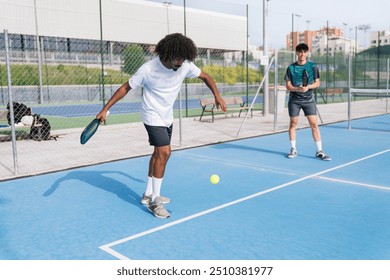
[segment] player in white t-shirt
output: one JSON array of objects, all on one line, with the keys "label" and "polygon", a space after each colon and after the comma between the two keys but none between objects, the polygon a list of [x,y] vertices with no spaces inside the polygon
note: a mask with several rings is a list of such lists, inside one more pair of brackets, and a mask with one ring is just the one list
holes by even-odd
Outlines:
[{"label": "player in white t-shirt", "polygon": [[191,39],[179,33],[175,33],[168,35],[158,42],[155,51],[157,57],[143,64],[131,78],[117,90],[97,116],[101,121],[105,120],[107,112],[111,106],[121,99],[132,89],[143,87],[142,103],[141,114],[144,125],[148,133],[150,145],[154,146],[154,150],[149,163],[148,180],[146,189],[141,200],[142,204],[147,205],[148,209],[158,218],[168,218],[171,214],[164,208],[164,204],[169,203],[170,199],[160,195],[161,186],[167,162],[171,154],[171,140],[173,120],[173,105],[181,88],[182,83],[185,78],[198,78],[202,80],[212,92],[215,98],[216,105],[222,109],[222,111],[226,111],[226,105],[219,92],[213,79],[208,75],[200,70],[193,62],[197,55],[197,47]]}]

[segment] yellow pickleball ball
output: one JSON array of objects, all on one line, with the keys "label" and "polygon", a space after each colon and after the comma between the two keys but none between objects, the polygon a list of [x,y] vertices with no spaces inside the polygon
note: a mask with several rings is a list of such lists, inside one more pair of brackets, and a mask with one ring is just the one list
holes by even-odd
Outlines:
[{"label": "yellow pickleball ball", "polygon": [[218,175],[214,174],[210,176],[210,182],[213,184],[218,184],[220,179]]}]

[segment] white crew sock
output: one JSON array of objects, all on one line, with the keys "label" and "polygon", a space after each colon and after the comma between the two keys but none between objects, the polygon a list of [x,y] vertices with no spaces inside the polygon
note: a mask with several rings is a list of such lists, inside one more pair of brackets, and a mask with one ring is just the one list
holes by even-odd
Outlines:
[{"label": "white crew sock", "polygon": [[153,191],[153,186],[152,177],[149,177],[148,175],[146,188],[145,193],[145,195],[148,196],[152,195]]},{"label": "white crew sock", "polygon": [[315,142],[316,146],[317,152],[322,151],[322,141],[317,141],[319,142]]},{"label": "white crew sock", "polygon": [[160,196],[160,192],[163,179],[164,178],[158,178],[152,177],[153,184],[153,188],[152,201],[154,201],[156,197]]},{"label": "white crew sock", "polygon": [[295,149],[296,149],[296,140],[292,140],[291,142],[290,140],[291,147]]}]

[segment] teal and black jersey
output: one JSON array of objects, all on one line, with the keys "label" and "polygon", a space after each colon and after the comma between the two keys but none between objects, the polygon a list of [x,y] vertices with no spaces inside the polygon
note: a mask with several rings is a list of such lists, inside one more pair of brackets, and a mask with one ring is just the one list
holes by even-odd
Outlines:
[{"label": "teal and black jersey", "polygon": [[[296,62],[292,64],[287,68],[286,73],[284,79],[286,81],[290,81],[294,87],[298,87],[303,84],[302,79],[303,73],[305,69],[308,74],[308,84],[312,84],[315,80],[320,78],[319,70],[314,62],[307,61],[304,65],[300,65]],[[297,101],[313,101],[313,88],[304,93],[300,92],[290,92],[290,99]]]}]

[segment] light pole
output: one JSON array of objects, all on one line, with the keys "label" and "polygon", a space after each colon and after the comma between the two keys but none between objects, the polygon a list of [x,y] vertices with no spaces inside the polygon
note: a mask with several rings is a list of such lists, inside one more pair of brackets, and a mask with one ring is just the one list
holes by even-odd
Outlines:
[{"label": "light pole", "polygon": [[166,1],[162,3],[166,6],[167,25],[167,34],[169,34],[170,33],[169,28],[169,7],[172,3],[173,2],[168,2]]},{"label": "light pole", "polygon": [[343,33],[344,43],[344,56],[347,52],[346,51],[346,38],[347,40],[346,33],[346,28],[348,24],[344,22],[343,23],[344,29],[343,31],[344,35]]},{"label": "light pole", "polygon": [[297,31],[296,29],[297,35],[297,46],[300,42],[300,38],[299,23],[299,18],[302,16],[298,14],[296,14],[294,15],[298,18],[297,21]]},{"label": "light pole", "polygon": [[301,15],[293,13],[292,14],[292,29],[291,38],[292,36],[291,41],[291,51],[294,52],[294,18],[297,17],[301,17]]},{"label": "light pole", "polygon": [[352,30],[353,30],[350,26],[349,30],[350,32],[349,36],[350,42],[350,46],[349,53],[350,55],[354,53],[353,51],[354,47],[352,45],[353,41],[352,40]]},{"label": "light pole", "polygon": [[364,40],[363,44],[364,42],[363,48],[366,49],[366,31],[370,29],[370,25],[369,24],[365,24],[363,25],[359,25],[358,28],[359,30],[363,30],[364,32]]},{"label": "light pole", "polygon": [[311,21],[310,20],[306,20],[307,25],[307,29],[309,32],[309,26]]},{"label": "light pole", "polygon": [[306,20],[307,28],[306,32],[307,34],[307,42],[304,42],[308,44],[310,49],[312,49],[312,42],[310,34],[310,28],[309,26],[311,21],[310,20]]}]

